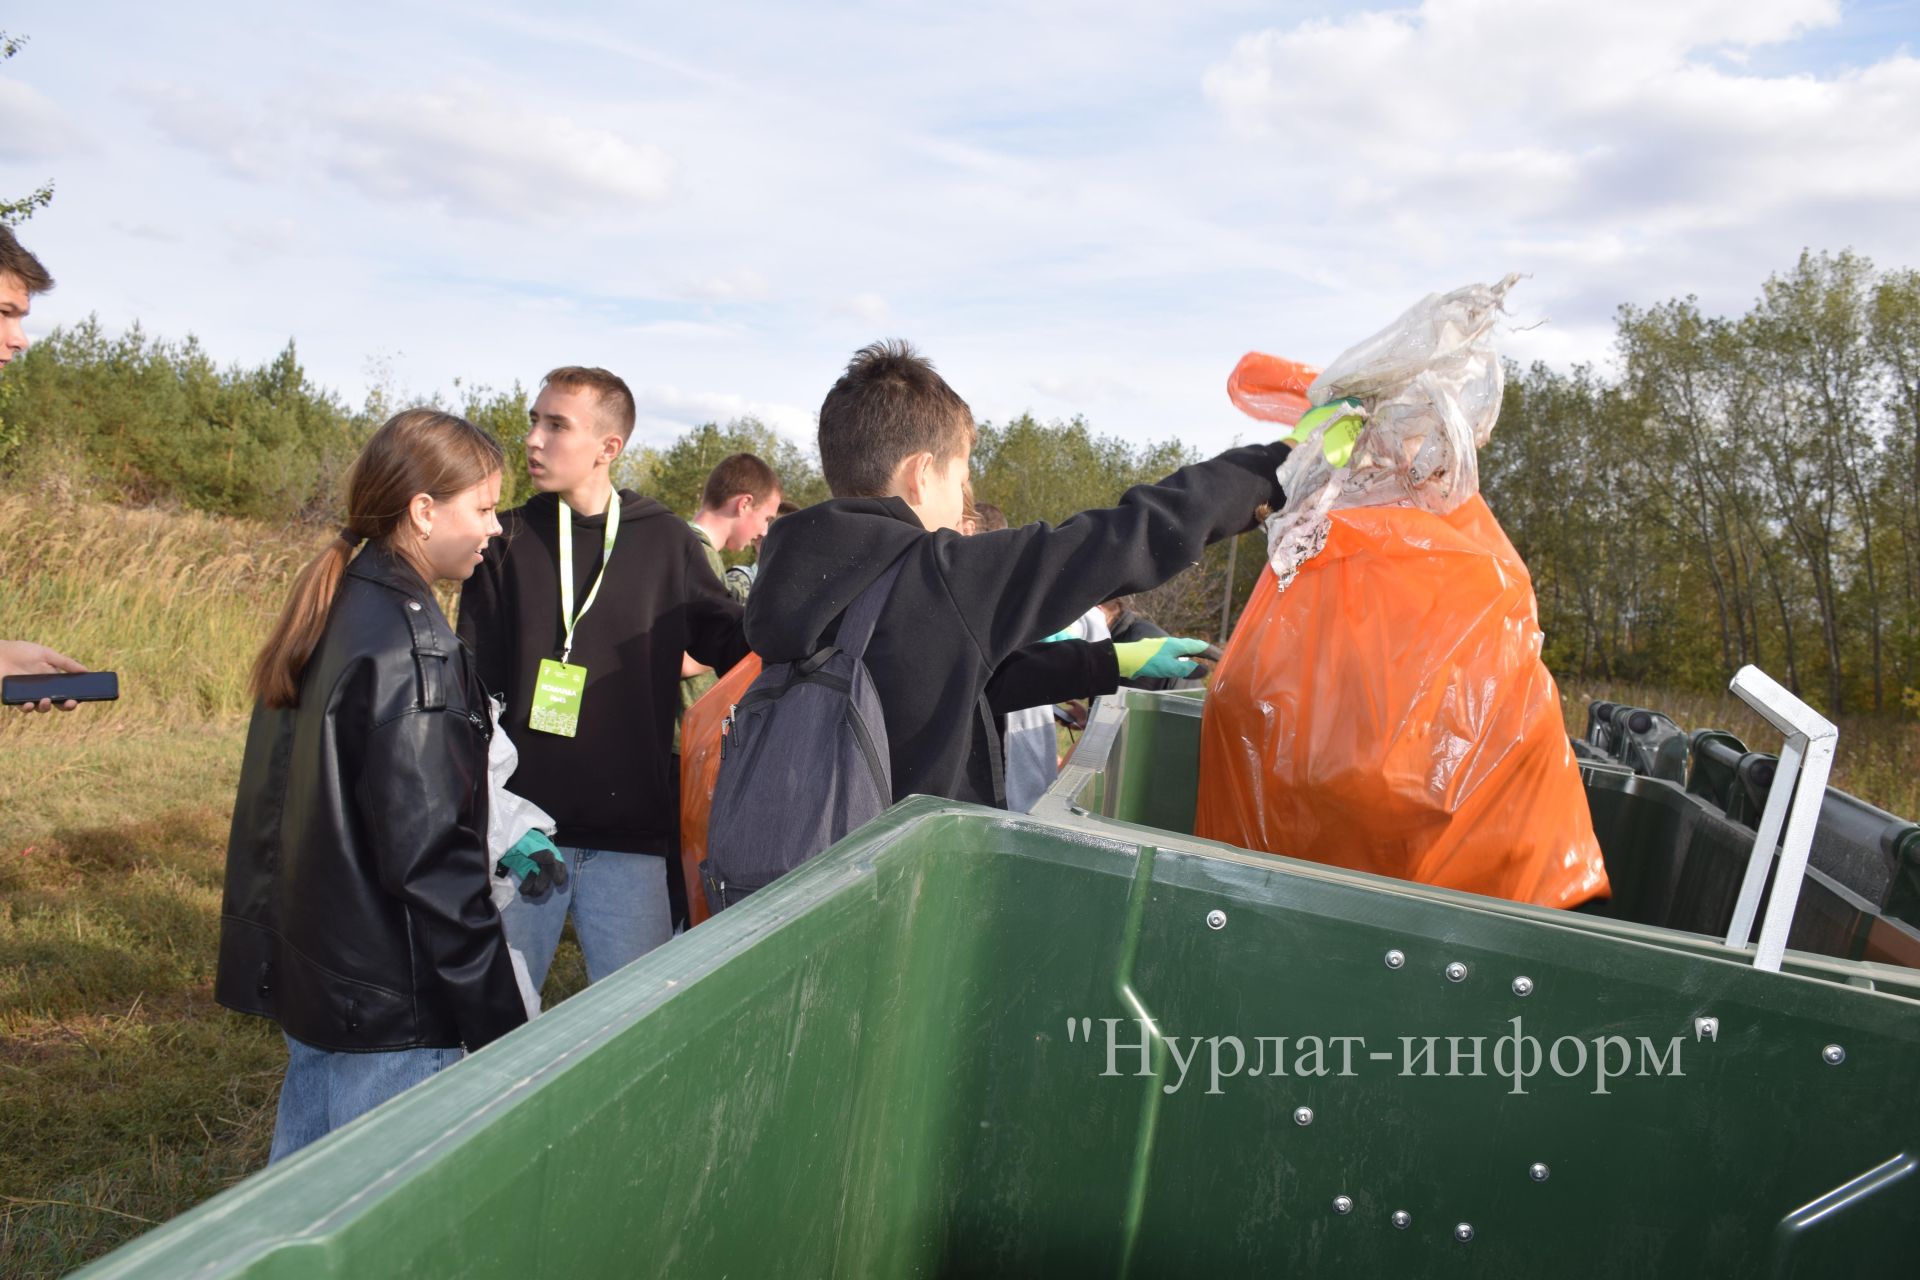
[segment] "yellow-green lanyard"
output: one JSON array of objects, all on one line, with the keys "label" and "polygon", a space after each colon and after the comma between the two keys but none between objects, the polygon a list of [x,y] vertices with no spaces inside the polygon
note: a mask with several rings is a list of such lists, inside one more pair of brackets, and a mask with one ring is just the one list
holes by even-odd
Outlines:
[{"label": "yellow-green lanyard", "polygon": [[620,497],[615,490],[611,494],[607,511],[602,563],[595,579],[577,614],[574,610],[575,588],[573,568],[572,509],[563,498],[559,503],[559,551],[562,618],[566,631],[561,659],[562,664],[568,663],[578,624],[593,605],[608,568],[620,521]]}]

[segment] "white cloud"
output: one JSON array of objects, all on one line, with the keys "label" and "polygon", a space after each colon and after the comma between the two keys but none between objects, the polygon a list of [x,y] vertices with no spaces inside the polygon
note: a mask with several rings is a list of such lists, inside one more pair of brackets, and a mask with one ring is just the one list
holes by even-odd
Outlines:
[{"label": "white cloud", "polygon": [[886,299],[876,293],[864,292],[842,299],[833,308],[835,314],[848,316],[870,323],[879,323],[888,317],[890,310]]},{"label": "white cloud", "polygon": [[113,231],[128,237],[158,243],[178,244],[184,238],[179,230],[146,222],[115,221],[110,224]]},{"label": "white cloud", "polygon": [[708,341],[734,340],[742,335],[745,327],[738,324],[680,320],[661,320],[633,327],[627,331],[634,337],[644,339],[653,338],[673,340]]},{"label": "white cloud", "polygon": [[684,391],[672,385],[660,384],[634,388],[638,417],[637,433],[643,443],[662,443],[692,427],[710,421],[722,424],[744,417],[754,417],[798,443],[811,444],[816,424],[814,412],[789,404],[756,401],[732,392]]},{"label": "white cloud", "polygon": [[15,80],[0,80],[0,121],[6,122],[0,130],[0,159],[37,161],[61,156],[72,148],[86,144],[85,133],[60,107],[29,85]]},{"label": "white cloud", "polygon": [[1808,199],[1912,199],[1920,186],[1920,62],[1898,52],[1868,67],[1825,76],[1760,74],[1702,60],[1717,51],[1765,46],[1839,20],[1836,0],[1770,0],[1675,4],[1670,0],[1620,0],[1604,5],[1541,4],[1534,0],[1428,0],[1417,9],[1356,16],[1249,35],[1204,75],[1204,91],[1235,129],[1325,178],[1329,194],[1350,204],[1397,202],[1455,218],[1477,211],[1481,227],[1549,216],[1574,222],[1663,217],[1698,226]]},{"label": "white cloud", "polygon": [[769,292],[769,284],[766,278],[758,272],[743,268],[719,273],[692,281],[682,286],[680,292],[687,297],[716,302],[752,301],[765,298]]},{"label": "white cloud", "polygon": [[458,90],[340,101],[334,105],[325,120],[333,135],[328,168],[378,198],[426,201],[456,214],[476,212],[514,221],[561,223],[585,213],[618,214],[661,203],[671,192],[674,163],[662,147],[630,140],[613,131],[564,116],[506,106],[497,97]]},{"label": "white cloud", "polygon": [[310,87],[299,95],[276,93],[244,106],[191,86],[150,81],[131,90],[155,128],[172,141],[207,156],[230,175],[253,181],[285,181],[317,171],[337,177],[378,201],[435,206],[451,214],[525,223],[561,224],[587,217],[606,219],[656,206],[670,197],[675,164],[664,149],[561,114],[524,108],[462,89],[404,94],[376,93],[346,82]]},{"label": "white cloud", "polygon": [[203,154],[231,176],[254,181],[266,180],[285,170],[286,150],[278,136],[284,132],[269,115],[239,110],[230,102],[193,87],[170,82],[147,81],[131,87],[128,94],[145,107],[148,122],[166,138],[179,145]]}]

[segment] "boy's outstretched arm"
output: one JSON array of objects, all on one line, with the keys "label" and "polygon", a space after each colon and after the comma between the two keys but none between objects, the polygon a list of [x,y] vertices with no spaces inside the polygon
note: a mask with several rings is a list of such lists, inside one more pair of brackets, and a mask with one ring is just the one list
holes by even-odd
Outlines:
[{"label": "boy's outstretched arm", "polygon": [[1130,488],[1115,507],[1082,512],[1056,527],[1042,523],[967,537],[939,534],[938,556],[948,589],[989,665],[997,667],[1013,652],[1065,626],[1097,604],[1116,596],[1149,590],[1197,562],[1207,545],[1253,527],[1258,507],[1278,508],[1284,500],[1275,473],[1289,451],[1284,443],[1242,447],[1181,469],[1158,483]]},{"label": "boy's outstretched arm", "polygon": [[984,690],[991,710],[1000,715],[1027,708],[1109,694],[1118,689],[1119,672],[1112,641],[1066,640],[1036,643],[1016,650],[996,667]]}]

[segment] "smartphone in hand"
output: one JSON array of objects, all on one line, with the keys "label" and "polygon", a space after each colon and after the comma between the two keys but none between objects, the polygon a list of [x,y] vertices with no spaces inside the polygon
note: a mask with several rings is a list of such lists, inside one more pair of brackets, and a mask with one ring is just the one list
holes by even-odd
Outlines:
[{"label": "smartphone in hand", "polygon": [[9,675],[0,680],[0,705],[27,705],[49,700],[56,704],[67,702],[93,702],[118,700],[119,694],[117,673],[109,671],[29,675]]}]

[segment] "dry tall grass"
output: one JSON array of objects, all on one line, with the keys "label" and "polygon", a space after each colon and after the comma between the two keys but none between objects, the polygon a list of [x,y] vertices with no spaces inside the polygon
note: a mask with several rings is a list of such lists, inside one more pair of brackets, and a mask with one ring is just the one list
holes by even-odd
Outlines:
[{"label": "dry tall grass", "polygon": [[[1839,736],[1831,785],[1909,820],[1920,821],[1920,720],[1910,714],[1879,716],[1861,714],[1838,717]],[[1586,732],[1587,704],[1597,699],[1620,702],[1661,712],[1688,731],[1710,728],[1734,733],[1750,750],[1777,753],[1782,743],[1780,734],[1730,692],[1703,693],[1623,684],[1602,685],[1572,682],[1561,685],[1568,733],[1581,737]]]},{"label": "dry tall grass", "polygon": [[[244,737],[247,671],[295,573],[331,531],[0,493],[0,637],[34,639],[121,675],[122,701],[49,716],[0,712],[0,1276],[58,1276],[182,1211],[263,1165],[285,1053],[275,1027],[218,1009],[211,997],[226,836]],[[563,947],[545,994],[558,1000],[585,984],[577,948]]]},{"label": "dry tall grass", "polygon": [[94,668],[119,671],[122,700],[33,727],[38,739],[141,731],[241,716],[250,708],[245,689],[249,664],[279,608],[293,572],[323,545],[327,531],[206,516],[0,494],[0,638],[38,640]]}]

